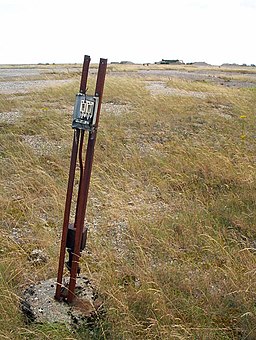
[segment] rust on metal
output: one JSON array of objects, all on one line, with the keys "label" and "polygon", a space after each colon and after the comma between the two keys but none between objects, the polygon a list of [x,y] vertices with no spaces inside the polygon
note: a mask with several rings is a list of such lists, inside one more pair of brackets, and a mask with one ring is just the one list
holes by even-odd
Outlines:
[{"label": "rust on metal", "polygon": [[[75,128],[74,135],[67,192],[62,235],[56,291],[55,297],[57,300],[66,299],[68,303],[73,301],[75,294],[75,288],[77,276],[80,270],[79,263],[81,252],[84,248],[86,244],[87,230],[84,225],[90,182],[95,145],[98,126],[102,99],[107,65],[107,59],[100,58],[100,60],[94,97],[98,98],[97,105],[96,119],[94,125],[89,131],[85,160],[83,165],[82,154],[83,150],[84,136],[85,131],[82,129]],[[80,175],[76,206],[76,211],[74,225],[69,224],[70,214],[73,191],[77,154],[79,159]],[[68,248],[69,255],[68,268],[70,271],[70,277],[67,295],[62,294],[62,283],[66,250]],[[83,66],[80,88],[80,94],[86,94],[86,90],[90,60],[90,56],[85,56]],[[68,239],[68,233],[73,233],[71,234]]]},{"label": "rust on metal", "polygon": [[86,55],[85,54],[84,59],[82,73],[80,85],[80,93],[83,93],[83,95],[86,91],[87,82],[89,69],[89,65],[91,60],[90,56]]},{"label": "rust on metal", "polygon": [[68,186],[66,196],[66,200],[64,213],[63,226],[62,234],[61,245],[59,260],[59,264],[57,280],[57,284],[55,298],[60,301],[61,295],[61,290],[63,274],[65,258],[65,254],[67,238],[68,229],[70,214],[72,198],[74,184],[75,174],[76,163],[78,147],[80,134],[80,130],[74,130],[73,143],[71,155],[70,168],[69,173]]},{"label": "rust on metal", "polygon": [[98,75],[97,79],[95,92],[95,96],[99,97],[98,109],[96,122],[94,130],[89,132],[86,155],[83,174],[81,181],[80,193],[77,202],[77,211],[75,219],[76,234],[75,237],[75,245],[72,263],[68,293],[67,300],[69,303],[73,300],[79,261],[80,255],[80,247],[85,216],[88,196],[92,166],[98,125],[100,112],[101,104],[106,72],[107,60],[105,59],[101,59],[99,65]]}]

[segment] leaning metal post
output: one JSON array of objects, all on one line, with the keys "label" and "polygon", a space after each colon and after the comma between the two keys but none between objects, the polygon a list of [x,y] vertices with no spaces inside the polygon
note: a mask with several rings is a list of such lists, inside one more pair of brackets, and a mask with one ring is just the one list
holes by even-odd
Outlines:
[{"label": "leaning metal post", "polygon": [[75,237],[75,244],[72,262],[70,280],[67,298],[68,303],[73,301],[74,295],[74,291],[75,287],[79,261],[80,255],[80,249],[82,237],[84,226],[84,220],[86,211],[90,180],[91,175],[95,144],[100,113],[103,91],[105,79],[107,63],[107,59],[100,59],[99,67],[95,91],[95,95],[98,99],[98,103],[95,126],[89,133],[87,146],[86,157],[84,167],[83,175],[81,181],[80,194],[78,198],[77,207],[77,211],[75,221],[76,232]]},{"label": "leaning metal post", "polygon": [[80,130],[75,130],[74,132],[72,152],[71,155],[70,169],[69,174],[68,185],[66,197],[66,201],[64,214],[63,225],[60,254],[59,259],[59,265],[58,270],[57,283],[55,297],[58,300],[60,300],[61,296],[62,281],[63,275],[65,257],[67,237],[69,221],[70,213],[72,198],[74,182],[75,175],[75,171],[77,155],[78,146],[79,142]]},{"label": "leaning metal post", "polygon": [[[86,89],[90,60],[90,56],[85,56],[84,60],[79,94],[75,106],[72,126],[75,130],[74,131],[73,145],[72,149],[69,176],[65,207],[61,245],[55,298],[59,300],[67,298],[67,302],[72,302],[75,295],[74,293],[76,282],[77,274],[80,270],[78,265],[81,251],[85,246],[87,230],[83,228],[86,210],[89,188],[96,137],[104,85],[107,65],[107,59],[100,59],[99,67],[94,98],[86,95]],[[80,176],[77,200],[75,220],[74,225],[70,224],[70,215],[73,192],[77,154],[79,154]],[[66,248],[68,248],[69,256],[68,268],[70,271],[70,280],[67,294],[63,292],[62,285]],[[84,139],[84,135],[85,129],[89,131],[86,155],[84,168],[82,162],[82,154]]]}]

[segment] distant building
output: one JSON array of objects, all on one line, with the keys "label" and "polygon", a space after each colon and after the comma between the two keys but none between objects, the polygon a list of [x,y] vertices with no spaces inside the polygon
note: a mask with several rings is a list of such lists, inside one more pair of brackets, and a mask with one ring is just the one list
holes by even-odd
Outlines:
[{"label": "distant building", "polygon": [[133,62],[129,61],[121,61],[120,64],[128,64],[130,65],[135,64]]},{"label": "distant building", "polygon": [[225,63],[220,66],[222,67],[239,67],[242,66],[236,63],[231,63],[233,64],[227,63]]},{"label": "distant building", "polygon": [[189,65],[200,66],[211,66],[211,65],[205,62],[192,62],[194,63],[189,63]]},{"label": "distant building", "polygon": [[124,61],[116,62],[118,61],[114,61],[110,63],[113,64],[127,64],[125,65],[129,64],[127,65],[133,65],[134,63],[130,61]]},{"label": "distant building", "polygon": [[185,63],[181,60],[177,60],[179,59],[173,60],[163,59],[159,62],[154,63],[157,64],[161,64],[168,65],[173,64],[178,65],[183,64]]}]

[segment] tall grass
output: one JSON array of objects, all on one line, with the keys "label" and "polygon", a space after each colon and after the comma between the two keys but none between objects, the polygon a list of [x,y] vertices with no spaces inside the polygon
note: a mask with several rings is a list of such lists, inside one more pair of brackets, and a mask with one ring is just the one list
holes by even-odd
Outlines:
[{"label": "tall grass", "polygon": [[[146,88],[144,80],[133,76],[119,77],[109,71],[103,101],[113,106],[126,105],[129,109],[119,114],[113,114],[103,106],[94,161],[87,217],[89,226],[88,247],[81,260],[82,272],[92,279],[105,301],[106,314],[98,329],[91,333],[85,330],[72,334],[63,325],[25,325],[19,310],[19,297],[28,283],[56,276],[60,237],[72,135],[70,121],[74,97],[79,85],[77,76],[73,83],[29,93],[10,98],[6,95],[0,97],[1,111],[19,110],[23,116],[14,124],[2,123],[1,146],[1,233],[0,274],[1,302],[0,333],[3,339],[91,339],[252,339],[256,338],[255,281],[256,222],[255,125],[255,89],[231,89],[211,84],[181,80],[170,80],[167,86],[207,94],[201,97],[163,94],[152,96]],[[39,266],[33,265],[28,257],[34,248],[42,248],[48,257],[48,262]]]}]

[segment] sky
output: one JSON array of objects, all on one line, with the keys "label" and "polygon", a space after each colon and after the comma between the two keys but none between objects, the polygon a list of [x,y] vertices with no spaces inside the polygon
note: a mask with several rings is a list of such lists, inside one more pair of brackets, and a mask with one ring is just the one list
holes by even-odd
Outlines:
[{"label": "sky", "polygon": [[61,63],[81,63],[85,54],[90,55],[93,62],[98,62],[99,58],[108,58],[108,62],[119,61],[130,61],[139,63],[160,61],[162,59],[179,59],[188,62],[202,61],[215,65],[219,65],[223,63],[256,64],[256,0],[125,0],[98,0],[94,1],[82,0],[0,0],[0,64]]}]

